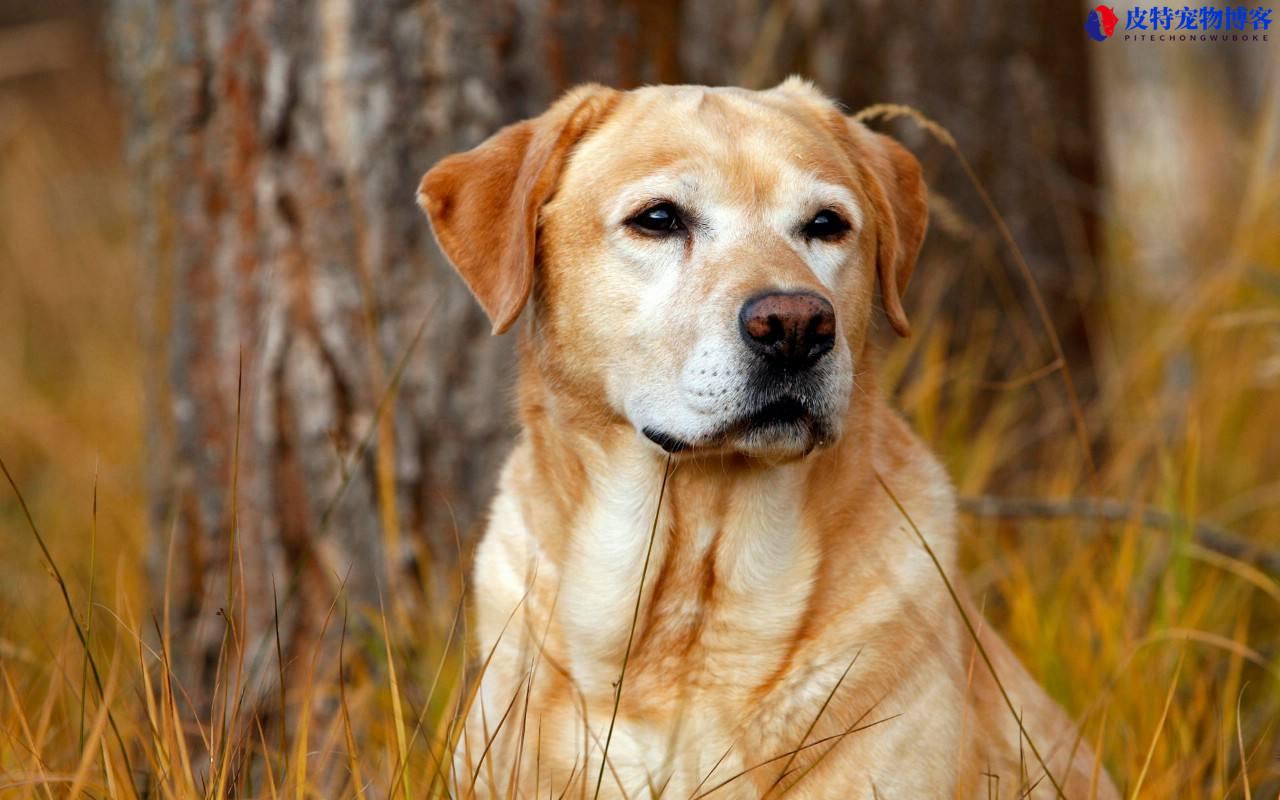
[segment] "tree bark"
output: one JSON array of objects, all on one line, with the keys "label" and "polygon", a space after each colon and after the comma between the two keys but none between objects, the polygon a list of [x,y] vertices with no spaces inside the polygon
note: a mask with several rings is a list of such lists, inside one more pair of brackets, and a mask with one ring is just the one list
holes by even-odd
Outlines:
[{"label": "tree bark", "polygon": [[[440,156],[473,145],[505,123],[537,113],[563,89],[587,79],[624,87],[652,81],[768,85],[797,70],[854,108],[873,101],[911,102],[952,129],[1006,213],[1073,345],[1080,341],[1075,286],[1090,271],[1064,254],[1089,252],[1093,161],[1081,15],[1073,5],[996,0],[927,12],[910,4],[813,2],[640,3],[468,0],[304,3],[299,0],[223,2],[115,0],[112,42],[128,108],[148,290],[144,303],[152,353],[149,398],[154,583],[157,597],[170,598],[178,673],[190,691],[212,686],[225,627],[217,612],[229,602],[251,656],[273,646],[277,604],[286,661],[310,650],[339,586],[357,607],[377,607],[380,595],[445,576],[481,514],[513,432],[508,399],[513,379],[512,338],[494,339],[466,290],[437,252],[413,199],[418,177]],[[989,228],[977,199],[940,152],[925,156],[956,217]],[[943,223],[921,268],[982,280]]]},{"label": "tree bark", "polygon": [[477,141],[516,114],[505,105],[504,31],[487,22],[502,16],[482,3],[173,3],[125,0],[115,7],[114,45],[131,112],[131,156],[138,176],[153,358],[149,398],[154,570],[158,596],[167,586],[174,603],[175,654],[188,687],[210,687],[224,628],[216,612],[227,603],[228,563],[236,560],[235,580],[245,600],[244,634],[259,648],[270,644],[278,595],[285,651],[295,655],[316,636],[338,585],[357,607],[377,606],[379,594],[432,563],[456,561],[455,545],[476,519],[511,433],[505,398],[512,365],[510,342],[490,338],[482,316],[436,252],[414,199],[417,180],[433,160]]}]

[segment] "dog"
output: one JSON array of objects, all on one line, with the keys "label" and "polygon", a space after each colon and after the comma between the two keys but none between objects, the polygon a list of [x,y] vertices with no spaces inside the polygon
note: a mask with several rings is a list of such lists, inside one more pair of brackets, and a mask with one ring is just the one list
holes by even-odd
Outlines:
[{"label": "dog", "polygon": [[901,144],[850,119],[809,83],[793,77],[770,91],[659,85],[623,92],[592,84],[575,88],[539,117],[506,127],[472,150],[444,158],[424,175],[418,196],[438,243],[500,334],[532,307],[520,340],[519,439],[502,472],[471,584],[476,682],[454,754],[453,781],[457,796],[755,798],[1117,797],[1116,789],[1073,725],[943,574],[956,578],[955,502],[948,475],[878,391],[870,336],[878,300],[894,332],[911,332],[902,300],[926,231],[928,211],[920,164]]}]

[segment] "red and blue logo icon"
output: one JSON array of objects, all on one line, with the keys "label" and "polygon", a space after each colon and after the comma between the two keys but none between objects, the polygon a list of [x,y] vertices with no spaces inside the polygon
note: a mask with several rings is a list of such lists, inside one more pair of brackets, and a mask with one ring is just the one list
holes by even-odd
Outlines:
[{"label": "red and blue logo icon", "polygon": [[1102,42],[1111,37],[1118,22],[1118,18],[1113,8],[1105,5],[1099,5],[1089,11],[1084,27],[1089,37],[1095,41]]}]

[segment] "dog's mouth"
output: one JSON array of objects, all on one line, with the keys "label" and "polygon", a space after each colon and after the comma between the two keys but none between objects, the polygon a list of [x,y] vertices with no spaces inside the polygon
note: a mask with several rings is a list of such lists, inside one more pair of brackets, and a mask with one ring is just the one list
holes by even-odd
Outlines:
[{"label": "dog's mouth", "polygon": [[670,454],[680,453],[691,449],[694,445],[686,441],[647,425],[641,430],[644,436]]},{"label": "dog's mouth", "polygon": [[778,426],[796,425],[811,419],[812,415],[804,403],[797,398],[790,396],[784,396],[764,405],[737,424],[745,432]]},{"label": "dog's mouth", "polygon": [[807,452],[824,442],[826,426],[802,399],[789,395],[785,395],[765,403],[749,413],[723,427],[713,434],[695,442],[688,441],[652,427],[642,428],[643,435],[666,452],[673,454],[731,449],[734,443],[744,443],[755,449],[770,445],[782,446],[791,443],[787,449],[797,449]]}]

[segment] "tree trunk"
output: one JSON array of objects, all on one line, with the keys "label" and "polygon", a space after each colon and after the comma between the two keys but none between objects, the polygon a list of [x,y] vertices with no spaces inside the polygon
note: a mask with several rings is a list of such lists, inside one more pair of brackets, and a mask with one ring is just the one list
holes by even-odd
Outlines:
[{"label": "tree trunk", "polygon": [[[1072,288],[1083,270],[1063,253],[1087,253],[1092,165],[1081,17],[1073,5],[995,0],[928,13],[910,4],[813,2],[640,3],[469,0],[176,2],[116,0],[112,39],[129,114],[149,290],[144,301],[152,351],[149,391],[153,564],[157,596],[170,597],[178,671],[189,691],[212,685],[224,631],[218,611],[228,603],[253,655],[273,646],[276,608],[287,661],[316,639],[338,587],[360,608],[408,583],[438,580],[478,521],[513,432],[508,397],[513,378],[511,337],[493,340],[480,313],[435,248],[413,199],[418,178],[439,156],[474,144],[503,124],[538,112],[565,87],[588,79],[624,87],[651,81],[766,85],[799,70],[854,108],[874,100],[914,103],[952,129],[1007,214],[1061,319],[1079,320]],[[990,228],[973,193],[936,157],[937,190],[975,227]],[[931,237],[934,263],[943,263],[949,225]]]},{"label": "tree trunk", "polygon": [[483,318],[435,250],[414,198],[418,178],[437,157],[474,143],[514,115],[505,104],[503,32],[482,21],[499,15],[476,4],[429,3],[162,2],[123,0],[115,9],[114,43],[132,117],[131,157],[138,174],[153,361],[149,400],[155,582],[173,597],[174,653],[187,687],[210,687],[224,630],[216,612],[228,602],[228,562],[234,557],[250,646],[273,646],[274,594],[280,598],[283,648],[295,656],[317,634],[339,584],[356,607],[376,606],[380,594],[436,561],[451,562],[487,495],[512,430],[505,399],[512,365],[510,342],[490,338]]}]

